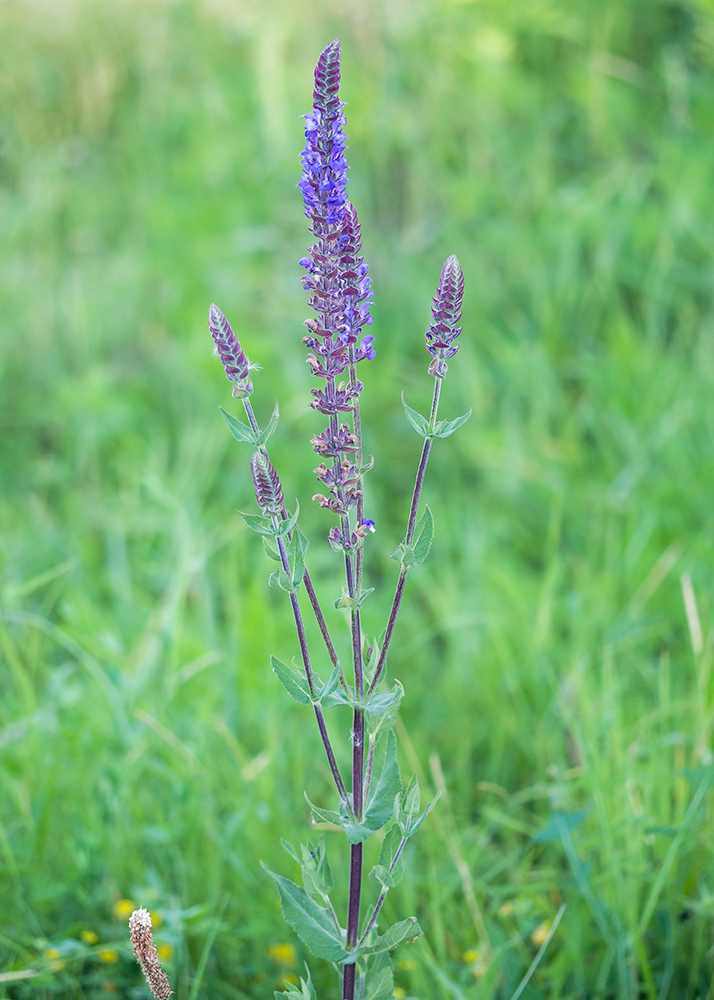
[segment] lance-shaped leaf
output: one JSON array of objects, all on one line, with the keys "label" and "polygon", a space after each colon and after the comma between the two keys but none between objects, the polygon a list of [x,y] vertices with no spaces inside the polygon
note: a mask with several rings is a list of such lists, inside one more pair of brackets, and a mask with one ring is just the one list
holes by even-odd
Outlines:
[{"label": "lance-shaped leaf", "polygon": [[333,878],[326,851],[324,840],[322,836],[316,844],[311,842],[306,846],[301,843],[302,862],[301,862],[303,885],[308,894],[315,899],[325,899],[329,894],[333,886]]},{"label": "lance-shaped leaf", "polygon": [[406,404],[403,391],[401,397],[404,410],[407,419],[415,431],[423,438],[429,437],[429,420]]},{"label": "lance-shaped leaf", "polygon": [[389,1000],[394,994],[394,977],[390,961],[386,952],[377,957],[372,967],[367,974],[366,989],[364,995],[364,1000]]},{"label": "lance-shaped leaf", "polygon": [[415,531],[415,539],[412,546],[412,557],[414,566],[418,566],[424,561],[428,554],[434,537],[434,525],[432,513],[428,505],[425,505],[425,509],[420,519],[418,520]]},{"label": "lance-shaped leaf", "polygon": [[291,986],[284,992],[274,991],[274,996],[275,1000],[306,1000],[318,1000],[312,983],[309,970],[306,965],[307,977],[307,982],[301,978],[299,987]]},{"label": "lance-shaped leaf", "polygon": [[387,833],[381,846],[378,863],[369,873],[369,878],[379,883],[386,888],[392,888],[400,882],[404,873],[404,865],[401,845],[404,840],[399,824],[394,824]]},{"label": "lance-shaped leaf", "polygon": [[367,715],[367,727],[369,735],[375,740],[392,729],[395,725],[399,710],[400,702],[404,692],[401,683],[395,680],[395,686],[389,694],[398,696],[392,698],[386,705],[382,714],[372,713]]},{"label": "lance-shaped leaf", "polygon": [[391,707],[396,704],[397,707],[404,694],[404,689],[399,681],[395,681],[395,685],[391,691],[387,691],[375,692],[364,704],[365,712],[370,716],[381,716]]},{"label": "lance-shaped leaf", "polygon": [[292,534],[288,550],[288,558],[291,580],[294,587],[297,591],[305,573],[305,556],[309,543],[306,537],[297,526]]},{"label": "lance-shaped leaf", "polygon": [[396,753],[396,739],[393,732],[389,731],[377,745],[374,759],[372,780],[370,786],[369,795],[362,822],[349,821],[343,802],[340,807],[340,819],[349,843],[354,844],[362,842],[387,823],[394,813],[395,797],[399,795],[401,788],[401,782]]},{"label": "lance-shaped leaf", "polygon": [[272,532],[276,537],[284,537],[293,528],[297,521],[299,515],[300,507],[297,498],[295,502],[296,504],[295,513],[279,523],[279,527]]},{"label": "lance-shaped leaf", "polygon": [[322,809],[314,805],[310,800],[305,791],[304,796],[312,812],[313,822],[324,822],[338,827],[343,825],[342,815],[335,811]]},{"label": "lance-shaped leaf", "polygon": [[263,446],[276,430],[279,419],[279,410],[278,401],[276,400],[273,412],[269,422],[265,429],[256,436],[254,443],[259,446]]},{"label": "lance-shaped leaf", "polygon": [[430,436],[436,438],[445,438],[451,435],[465,423],[470,418],[472,411],[470,407],[468,412],[452,420],[442,420],[437,422]]},{"label": "lance-shaped leaf", "polygon": [[314,956],[333,962],[341,962],[347,954],[340,936],[328,910],[320,906],[311,898],[303,887],[298,886],[290,880],[271,871],[263,864],[263,868],[276,882],[280,895],[282,912],[286,921],[295,931],[300,939]]},{"label": "lance-shaped leaf", "polygon": [[269,586],[282,589],[287,592],[297,594],[297,589],[294,585],[290,577],[286,572],[282,565],[269,576]]},{"label": "lance-shaped leaf", "polygon": [[384,952],[389,952],[405,941],[414,941],[423,933],[415,917],[411,917],[394,924],[383,935],[379,936],[371,944],[366,946],[364,950],[365,954],[378,954]]},{"label": "lance-shaped leaf", "polygon": [[[319,693],[319,700],[324,707],[330,707],[334,704],[342,704],[342,701],[331,701],[330,696],[334,694],[340,687],[340,673],[339,668],[335,665],[327,681],[322,687]],[[343,696],[345,693],[341,688]]]},{"label": "lance-shaped leaf", "polygon": [[271,667],[292,699],[301,704],[310,704],[312,700],[307,679],[304,673],[286,665],[275,656],[271,656]]},{"label": "lance-shaped leaf", "polygon": [[395,813],[398,824],[404,837],[408,838],[414,835],[422,825],[425,819],[438,801],[441,795],[440,791],[427,805],[421,815],[419,815],[420,805],[420,788],[415,776],[413,776],[407,788],[402,795],[395,798]]},{"label": "lance-shaped leaf", "polygon": [[279,563],[281,561],[279,552],[275,543],[270,540],[268,536],[262,536],[262,542],[263,548],[267,556],[272,560]]},{"label": "lance-shaped leaf", "polygon": [[256,444],[256,436],[252,428],[231,415],[221,406],[219,406],[220,411],[229,429],[236,440],[243,443]]},{"label": "lance-shaped leaf", "polygon": [[260,515],[253,515],[238,511],[240,515],[249,527],[257,533],[266,536],[276,536],[276,531],[273,526],[271,518]]}]

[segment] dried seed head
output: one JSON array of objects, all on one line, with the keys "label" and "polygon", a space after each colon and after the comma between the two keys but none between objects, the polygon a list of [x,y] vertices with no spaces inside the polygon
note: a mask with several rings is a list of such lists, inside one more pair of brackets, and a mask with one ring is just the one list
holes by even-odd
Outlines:
[{"label": "dried seed head", "polygon": [[144,908],[139,908],[132,913],[129,919],[130,934],[134,955],[139,963],[154,997],[158,1000],[167,1000],[173,992],[169,981],[162,969],[160,960],[153,939],[151,929],[152,923],[149,911]]},{"label": "dried seed head", "polygon": [[264,514],[280,515],[283,507],[283,497],[282,488],[276,471],[266,454],[261,451],[256,451],[251,458],[251,469],[253,477],[257,502]]}]

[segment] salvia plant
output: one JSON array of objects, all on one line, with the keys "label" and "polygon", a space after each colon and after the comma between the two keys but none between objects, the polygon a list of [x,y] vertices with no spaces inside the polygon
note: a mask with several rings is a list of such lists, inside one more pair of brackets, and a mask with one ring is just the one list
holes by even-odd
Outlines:
[{"label": "salvia plant", "polygon": [[[320,461],[315,471],[321,489],[313,497],[334,519],[326,538],[344,563],[345,581],[335,607],[346,611],[350,625],[350,669],[347,673],[332,638],[306,564],[308,542],[299,525],[299,505],[290,511],[267,445],[278,424],[278,405],[264,429],[259,426],[251,401],[253,368],[225,316],[215,304],[210,307],[208,327],[234,396],[241,399],[247,423],[220,409],[234,438],[254,448],[250,463],[258,512],[241,514],[248,526],[261,536],[266,555],[276,564],[268,583],[287,592],[297,633],[300,667],[271,658],[272,669],[290,697],[313,711],[336,790],[335,809],[320,808],[307,799],[314,822],[343,829],[349,848],[348,903],[344,926],[331,900],[333,877],[323,836],[301,845],[298,851],[283,839],[283,846],[301,873],[302,885],[266,869],[277,885],[285,919],[314,957],[331,962],[340,977],[343,1000],[385,1000],[393,995],[394,981],[389,954],[402,942],[415,940],[422,932],[414,915],[385,928],[380,920],[386,896],[403,876],[403,853],[409,839],[416,834],[437,799],[422,807],[419,784],[414,777],[404,788],[399,771],[394,728],[404,687],[398,682],[386,684],[387,659],[409,572],[427,558],[435,529],[429,506],[418,512],[432,441],[451,435],[471,413],[452,420],[438,420],[439,397],[449,360],[458,352],[464,279],[458,259],[452,254],[443,265],[425,338],[434,383],[430,413],[425,417],[403,402],[406,418],[423,441],[405,534],[393,555],[400,568],[386,627],[379,641],[367,645],[361,624],[362,605],[373,590],[363,588],[365,542],[375,529],[374,521],[365,515],[363,479],[372,466],[363,455],[360,403],[363,371],[376,356],[373,336],[362,333],[371,323],[371,281],[361,248],[360,223],[346,192],[347,172],[344,102],[340,101],[340,41],[334,40],[321,52],[314,75],[313,108],[305,117],[305,142],[300,183],[312,244],[299,263],[313,316],[305,321],[307,361],[316,380],[310,405],[324,416],[326,427],[310,441]],[[136,911],[131,922],[133,948],[155,996],[166,997],[168,986],[151,941],[150,920],[146,911]],[[351,775],[344,777],[333,748],[325,713],[336,707],[350,710]],[[330,668],[321,675],[315,669],[303,621],[303,594],[320,630]],[[363,855],[365,840],[384,829],[377,863],[364,878]],[[309,970],[299,986],[274,996],[308,1000],[316,996]]]}]

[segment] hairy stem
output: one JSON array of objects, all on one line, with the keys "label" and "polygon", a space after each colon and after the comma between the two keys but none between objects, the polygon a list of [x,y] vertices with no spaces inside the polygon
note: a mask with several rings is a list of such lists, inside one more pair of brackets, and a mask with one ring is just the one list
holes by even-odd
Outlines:
[{"label": "hairy stem", "polygon": [[[316,702],[312,702],[318,726],[331,771],[341,800],[349,805],[349,797],[336,760],[327,729],[322,706]],[[297,595],[293,593],[289,594],[304,667],[309,687],[310,695],[314,698],[316,694],[314,679],[305,630]],[[283,569],[289,576],[289,563],[284,541],[280,536],[276,539]],[[275,516],[274,521],[275,528],[279,525],[279,519]]]},{"label": "hairy stem", "polygon": [[[377,921],[380,912],[383,906],[388,892],[388,888],[384,887],[378,899],[373,912],[367,925],[358,943],[359,946],[363,945]],[[393,859],[389,869],[390,874],[394,871],[408,839],[403,837]]]},{"label": "hairy stem", "polygon": [[[317,596],[308,571],[306,567],[303,580],[308,597],[319,629],[333,667],[338,670],[342,687],[347,691],[348,685],[331,637]],[[260,430],[250,401],[247,397],[242,400],[247,419],[254,433],[259,434]],[[287,511],[283,505],[282,515],[283,519],[287,519]],[[267,448],[263,445],[259,448],[268,457]]]},{"label": "hairy stem", "polygon": [[[380,680],[384,671],[389,648],[397,618],[400,608],[409,567],[402,567],[399,576],[384,638],[374,675],[368,690],[368,696],[372,694]],[[411,544],[414,534],[419,504],[432,443],[430,437],[426,437],[424,441],[413,492],[405,540],[407,545]],[[436,421],[441,387],[441,379],[435,376],[435,381],[429,423],[429,430],[433,429]]]}]

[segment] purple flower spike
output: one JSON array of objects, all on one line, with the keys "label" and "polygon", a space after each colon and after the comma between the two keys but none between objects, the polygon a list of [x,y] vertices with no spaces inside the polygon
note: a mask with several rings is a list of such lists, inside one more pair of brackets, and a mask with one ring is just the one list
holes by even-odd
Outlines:
[{"label": "purple flower spike", "polygon": [[313,95],[313,112],[305,116],[306,147],[302,155],[303,171],[299,187],[302,191],[306,215],[312,220],[312,231],[316,236],[327,235],[330,228],[341,223],[346,203],[346,137],[343,130],[345,119],[342,113],[343,104],[339,100],[340,66],[340,42],[336,39],[327,46],[320,55],[315,72],[315,85]]},{"label": "purple flower spike", "polygon": [[426,334],[426,347],[434,359],[429,368],[429,373],[440,378],[444,377],[448,369],[446,361],[457,353],[459,345],[455,342],[461,331],[458,325],[461,319],[464,284],[463,272],[459,260],[454,254],[447,258],[442,269],[436,296],[433,300],[432,314],[433,318]]},{"label": "purple flower spike", "polygon": [[252,393],[253,389],[249,376],[250,364],[244,352],[226,317],[216,305],[212,304],[209,310],[209,329],[214,342],[216,351],[224,367],[227,379],[233,384],[233,396],[247,397]]},{"label": "purple flower spike", "polygon": [[283,507],[283,497],[282,488],[276,471],[266,454],[261,451],[256,451],[251,458],[251,469],[254,482],[256,501],[265,515],[279,515]]}]

